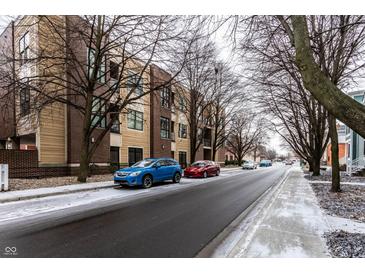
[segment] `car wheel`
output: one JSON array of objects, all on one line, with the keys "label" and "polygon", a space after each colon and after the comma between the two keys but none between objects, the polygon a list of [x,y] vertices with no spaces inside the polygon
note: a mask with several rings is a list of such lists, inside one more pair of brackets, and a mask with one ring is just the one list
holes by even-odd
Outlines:
[{"label": "car wheel", "polygon": [[208,176],[207,172],[205,171],[204,170],[203,177],[203,178],[207,178]]},{"label": "car wheel", "polygon": [[143,177],[143,185],[142,183],[143,188],[145,188],[146,189],[151,187],[153,183],[153,180],[151,176],[149,175],[147,175]]},{"label": "car wheel", "polygon": [[178,172],[177,171],[174,175],[173,179],[173,183],[179,183],[181,179],[181,174]]},{"label": "car wheel", "polygon": [[221,170],[217,169],[216,174],[216,176],[219,176],[220,175],[220,171]]}]

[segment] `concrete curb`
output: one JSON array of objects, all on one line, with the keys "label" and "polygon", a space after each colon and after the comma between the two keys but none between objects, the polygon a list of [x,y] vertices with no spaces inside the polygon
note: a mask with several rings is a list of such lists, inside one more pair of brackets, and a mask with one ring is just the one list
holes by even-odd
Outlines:
[{"label": "concrete curb", "polygon": [[113,185],[101,186],[94,186],[77,189],[66,189],[52,192],[35,194],[20,196],[9,197],[7,198],[2,198],[0,193],[0,204],[10,202],[18,201],[27,200],[52,196],[75,193],[86,191],[101,189],[115,187],[114,183]]},{"label": "concrete curb", "polygon": [[[276,193],[280,187],[287,179],[291,169],[289,169],[283,176],[281,180],[276,184],[275,184],[270,187],[262,194],[245,210],[236,218],[220,233],[203,248],[195,257],[198,258],[211,258],[218,246],[222,244],[225,239],[234,231],[235,231],[240,224],[248,217],[263,200],[273,196]],[[245,231],[247,231],[252,227],[252,222],[246,223],[246,227]],[[260,214],[265,207],[259,209],[256,215]],[[238,242],[241,240],[239,239],[236,241]]]}]

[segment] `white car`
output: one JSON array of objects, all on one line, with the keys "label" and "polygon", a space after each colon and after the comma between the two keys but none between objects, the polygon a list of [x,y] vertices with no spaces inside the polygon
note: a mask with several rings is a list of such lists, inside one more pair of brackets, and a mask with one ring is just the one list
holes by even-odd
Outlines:
[{"label": "white car", "polygon": [[242,165],[242,169],[255,169],[257,168],[257,164],[253,161],[247,161]]}]

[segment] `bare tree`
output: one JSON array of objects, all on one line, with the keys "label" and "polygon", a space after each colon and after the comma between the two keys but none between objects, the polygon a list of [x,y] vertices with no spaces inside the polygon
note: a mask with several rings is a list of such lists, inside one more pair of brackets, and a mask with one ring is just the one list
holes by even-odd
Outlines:
[{"label": "bare tree", "polygon": [[292,59],[293,49],[283,38],[283,34],[276,34],[277,30],[274,25],[270,23],[270,16],[268,19],[259,17],[255,23],[250,22],[254,28],[259,28],[262,24],[267,27],[256,31],[250,29],[248,36],[241,40],[240,49],[244,61],[250,63],[246,69],[249,73],[249,81],[254,100],[258,107],[263,112],[272,116],[271,123],[273,128],[290,146],[293,150],[310,164],[310,168],[314,175],[320,175],[320,161],[328,143],[327,120],[328,115],[324,109],[305,89],[299,72]]},{"label": "bare tree", "polygon": [[213,93],[210,98],[211,102],[207,116],[209,120],[209,124],[212,128],[212,159],[215,159],[217,151],[224,146],[225,141],[229,135],[229,125],[234,117],[242,108],[242,102],[244,98],[244,94],[242,91],[242,85],[239,80],[238,76],[234,73],[227,63],[218,62],[215,67],[215,77]]},{"label": "bare tree", "polygon": [[[168,16],[34,16],[33,24],[39,29],[39,43],[36,48],[29,45],[15,57],[16,78],[9,74],[9,81],[17,90],[28,89],[32,90],[32,113],[40,112],[48,106],[56,104],[65,104],[78,111],[82,120],[82,128],[78,178],[79,182],[85,182],[89,172],[89,165],[96,150],[107,133],[115,123],[119,123],[119,113],[127,113],[127,106],[145,103],[142,97],[172,82],[180,71],[184,63],[177,69],[169,81],[151,89],[148,81],[149,65],[153,63],[157,63],[165,67],[169,65],[169,55],[178,45],[185,32],[194,37],[194,30],[201,27],[188,18]],[[22,72],[24,67],[33,72],[26,75]],[[23,28],[21,19],[17,24],[17,28]]]},{"label": "bare tree", "polygon": [[[203,144],[205,131],[210,123],[210,119],[208,119],[209,110],[212,104],[212,97],[214,93],[213,87],[215,79],[215,72],[216,50],[214,43],[210,39],[209,35],[202,35],[199,40],[195,38],[193,42],[190,38],[186,40],[186,47],[190,48],[188,54],[183,58],[180,56],[185,56],[186,49],[176,52],[175,59],[180,63],[179,68],[183,62],[184,65],[178,77],[178,81],[180,84],[177,89],[177,93],[180,98],[185,101],[187,111],[184,112],[189,126],[190,149],[191,157],[191,162],[194,162],[198,151]],[[189,91],[189,95],[185,97],[187,89]]]},{"label": "bare tree", "polygon": [[269,160],[273,160],[277,157],[277,153],[275,149],[268,149],[267,152],[267,157]]},{"label": "bare tree", "polygon": [[[320,39],[329,34],[333,39],[337,38],[339,44],[334,48],[332,48],[332,54],[339,57],[338,62],[334,63],[332,68],[338,73],[342,73],[353,77],[353,73],[358,73],[363,70],[365,63],[362,57],[363,55],[365,39],[365,21],[363,16],[346,16],[334,18],[337,22],[337,26],[331,25],[327,28],[322,29],[321,32],[315,34],[311,39],[308,28],[307,18],[304,16],[291,16],[291,24],[286,20],[281,20],[282,25],[290,41],[295,48],[295,60],[300,70],[303,80],[305,86],[322,105],[335,117],[365,138],[365,106],[343,93],[342,91],[328,74],[323,70],[323,66],[316,61],[314,54],[313,41]],[[338,65],[342,66],[341,70],[336,70]]]},{"label": "bare tree", "polygon": [[265,121],[261,118],[251,113],[240,113],[235,115],[231,122],[230,127],[229,135],[226,142],[226,149],[234,155],[238,162],[239,167],[240,166],[245,155],[250,152],[254,148],[255,142],[258,139],[264,134],[265,130]]},{"label": "bare tree", "polygon": [[[334,149],[333,153],[336,153],[337,141],[337,134],[335,124],[336,122],[332,115],[342,121],[361,135],[361,128],[363,124],[365,107],[340,91],[350,87],[356,77],[361,75],[365,64],[361,57],[364,50],[364,22],[362,16],[273,16],[260,16],[256,17],[245,18],[246,26],[250,26],[245,30],[251,33],[248,39],[257,39],[270,49],[262,53],[263,56],[270,55],[281,58],[287,56],[288,61],[295,64],[295,68],[300,74],[303,85],[330,113],[329,117],[331,141]],[[339,165],[335,155],[333,166],[333,180],[332,191],[339,191]],[[276,42],[280,47],[272,47]]]}]

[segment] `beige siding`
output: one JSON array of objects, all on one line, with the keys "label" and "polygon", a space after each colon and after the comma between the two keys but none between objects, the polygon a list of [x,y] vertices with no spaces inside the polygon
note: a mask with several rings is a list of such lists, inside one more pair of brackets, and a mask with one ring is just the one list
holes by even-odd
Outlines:
[{"label": "beige siding", "polygon": [[50,106],[44,109],[41,114],[40,119],[40,128],[39,132],[40,134],[39,143],[40,159],[40,164],[46,165],[49,164],[62,164],[66,163],[66,157],[65,153],[66,149],[65,138],[66,134],[65,127],[65,106],[59,103],[55,103]]}]

